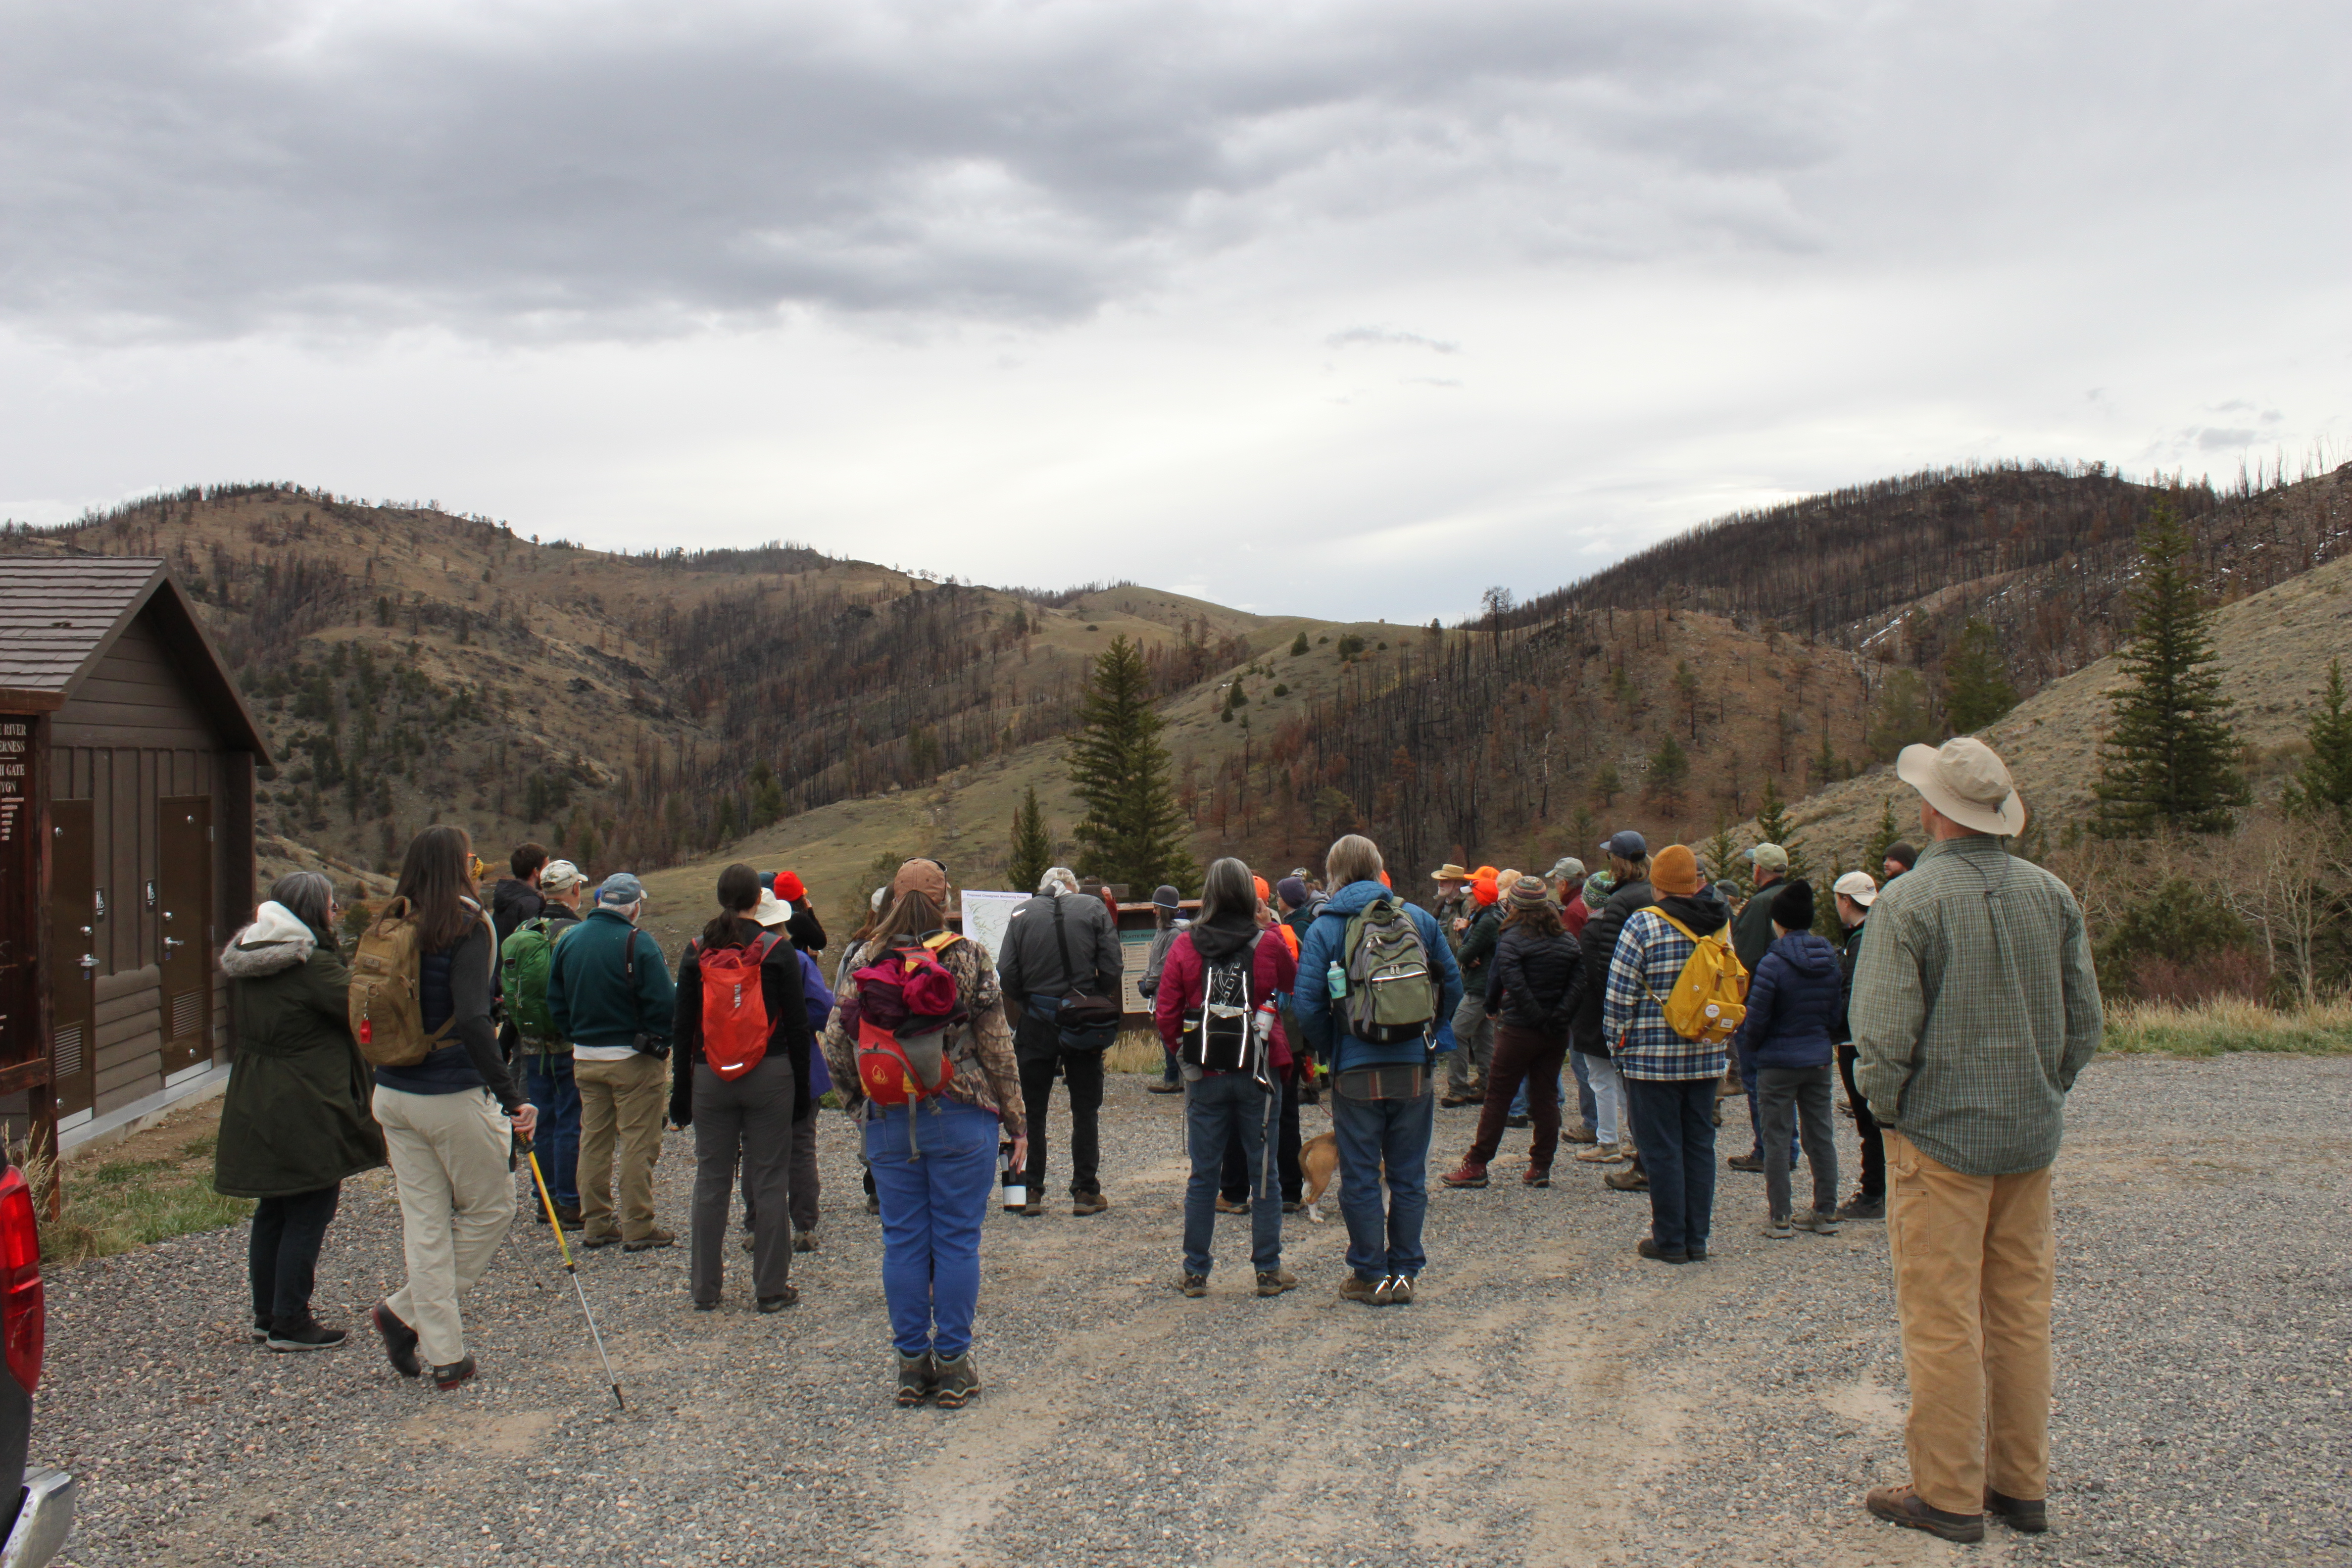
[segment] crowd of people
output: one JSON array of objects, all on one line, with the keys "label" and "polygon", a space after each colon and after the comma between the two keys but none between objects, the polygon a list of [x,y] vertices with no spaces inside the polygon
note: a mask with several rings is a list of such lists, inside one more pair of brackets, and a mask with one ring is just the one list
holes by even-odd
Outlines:
[{"label": "crowd of people", "polygon": [[[1764,1177],[1758,1228],[1773,1240],[1885,1218],[1912,1391],[1909,1485],[1872,1491],[1871,1512],[1953,1540],[1980,1539],[1988,1514],[2030,1531],[2045,1521],[2052,1249],[2049,1184],[2067,1089],[2100,1039],[2100,1005],[2079,909],[2062,882],[2006,851],[2023,813],[2000,759],[1968,738],[1904,752],[1897,774],[1917,792],[1927,845],[1834,881],[1842,943],[1814,934],[1817,893],[1772,843],[1752,847],[1746,890],[1685,847],[1613,833],[1595,870],[1569,856],[1540,874],[1444,864],[1426,906],[1401,895],[1376,844],[1355,834],[1271,884],[1235,858],[1213,862],[1191,918],[1177,888],[1159,888],[1141,988],[1164,1054],[1152,1092],[1181,1095],[1190,1173],[1173,1288],[1190,1299],[1210,1292],[1219,1215],[1248,1215],[1252,1289],[1276,1298],[1301,1283],[1282,1261],[1285,1221],[1302,1207],[1301,1105],[1328,1104],[1348,1244],[1339,1298],[1372,1308],[1412,1304],[1425,1269],[1430,1161],[1439,1107],[1476,1107],[1475,1131],[1443,1187],[1484,1189],[1510,1128],[1529,1131],[1521,1184],[1548,1188],[1563,1142],[1615,1189],[1648,1194],[1638,1257],[1673,1267],[1706,1262],[1713,1250],[1724,1100],[1744,1098],[1752,1142],[1722,1164]],[[995,953],[953,928],[949,872],[930,858],[907,859],[835,952],[798,877],[732,864],[716,879],[713,915],[672,965],[643,926],[644,885],[625,871],[598,879],[526,844],[483,903],[484,866],[461,830],[434,826],[410,844],[394,892],[347,958],[332,886],[312,873],[283,877],[221,959],[238,989],[241,1039],[218,1142],[219,1190],[257,1197],[249,1254],[256,1340],[281,1352],[331,1348],[345,1337],[310,1314],[311,1276],[343,1179],[389,1163],[400,1201],[407,1279],[370,1314],[394,1367],[452,1390],[477,1375],[459,1308],[517,1218],[516,1150],[528,1157],[539,1223],[577,1230],[580,1247],[668,1248],[652,1192],[666,1123],[694,1131],[687,1293],[699,1311],[721,1306],[731,1197],[740,1190],[755,1310],[793,1306],[792,1258],[819,1247],[818,1101],[829,1092],[857,1123],[901,1404],[961,1407],[982,1390],[972,1346],[983,1220],[993,1196],[1018,1216],[1043,1214],[1055,1084],[1065,1086],[1071,1213],[1108,1213],[1099,1131],[1106,1050],[1118,1034],[1124,961],[1113,899],[1056,866],[1013,912]],[[1863,1152],[1857,1191],[1840,1203],[1833,1085],[1842,1079]]]}]

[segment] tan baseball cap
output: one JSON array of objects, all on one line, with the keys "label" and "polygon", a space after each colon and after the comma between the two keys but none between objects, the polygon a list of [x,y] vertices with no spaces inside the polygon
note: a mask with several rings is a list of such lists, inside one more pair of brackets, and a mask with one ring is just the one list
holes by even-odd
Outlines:
[{"label": "tan baseball cap", "polygon": [[1878,895],[1878,889],[1874,880],[1865,871],[1854,870],[1843,874],[1833,883],[1833,891],[1853,900],[1858,905],[1867,908],[1873,904]]}]

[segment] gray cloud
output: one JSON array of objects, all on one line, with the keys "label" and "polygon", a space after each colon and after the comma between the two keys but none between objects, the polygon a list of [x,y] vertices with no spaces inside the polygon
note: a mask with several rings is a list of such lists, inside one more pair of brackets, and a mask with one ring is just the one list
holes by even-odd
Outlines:
[{"label": "gray cloud", "polygon": [[1364,346],[1406,346],[1423,348],[1443,354],[1454,354],[1460,351],[1460,343],[1433,338],[1415,332],[1370,327],[1355,327],[1331,334],[1325,340],[1328,345],[1334,347]]},{"label": "gray cloud", "polygon": [[1307,13],[1166,3],[1117,8],[1050,5],[543,6],[508,1],[373,15],[318,1],[101,0],[67,7],[0,0],[10,46],[0,67],[0,312],[52,336],[229,336],[272,325],[370,331],[417,322],[492,336],[628,337],[805,308],[1054,321],[1152,290],[1184,262],[1319,216],[1347,222],[1515,192],[1487,238],[1527,257],[1642,258],[1677,248],[1807,244],[1779,184],[1829,154],[1817,104],[1830,86],[1827,24],[1742,0],[1572,6],[1509,0],[1430,6],[1397,0],[1348,0]]}]

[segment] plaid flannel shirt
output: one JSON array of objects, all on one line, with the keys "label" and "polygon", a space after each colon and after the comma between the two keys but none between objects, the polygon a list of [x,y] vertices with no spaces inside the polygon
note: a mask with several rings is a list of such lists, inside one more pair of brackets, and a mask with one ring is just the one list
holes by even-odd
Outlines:
[{"label": "plaid flannel shirt", "polygon": [[1912,871],[1892,881],[1873,906],[1855,967],[1849,1020],[1857,1053],[1855,1081],[1880,1123],[1900,1131],[1927,1155],[1965,1174],[1995,1175],[2038,1170],[2053,1163],[2063,1135],[2064,1098],[2103,1038],[2103,1010],[2081,909],[2065,884],[2039,867],[2010,856],[2000,839],[1971,837],[1930,845]]},{"label": "plaid flannel shirt", "polygon": [[1696,944],[1661,916],[1645,909],[1631,914],[1620,934],[1610,963],[1603,1005],[1604,1037],[1620,1074],[1630,1079],[1676,1080],[1719,1077],[1726,1069],[1725,1046],[1684,1038],[1665,1020],[1663,1008]]}]

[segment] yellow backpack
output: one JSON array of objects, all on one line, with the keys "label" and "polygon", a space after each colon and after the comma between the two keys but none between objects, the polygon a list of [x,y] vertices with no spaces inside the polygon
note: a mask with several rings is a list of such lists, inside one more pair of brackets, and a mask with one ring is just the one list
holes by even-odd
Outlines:
[{"label": "yellow backpack", "polygon": [[1666,1023],[1683,1038],[1716,1046],[1730,1039],[1745,1017],[1749,975],[1728,941],[1728,928],[1703,939],[1654,904],[1644,910],[1660,918],[1696,943],[1668,996],[1660,1000],[1644,981],[1643,989],[1660,1005]]}]

